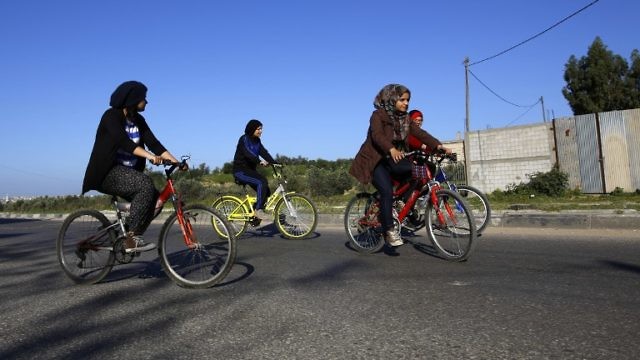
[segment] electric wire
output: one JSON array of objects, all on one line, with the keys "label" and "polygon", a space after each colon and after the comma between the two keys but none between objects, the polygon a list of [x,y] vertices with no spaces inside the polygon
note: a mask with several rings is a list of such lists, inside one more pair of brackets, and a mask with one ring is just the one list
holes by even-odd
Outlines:
[{"label": "electric wire", "polygon": [[534,106],[540,102],[540,100],[539,100],[535,103],[532,105],[522,105],[516,104],[506,99],[498,94],[493,90],[490,88],[483,82],[470,70],[467,71],[482,85],[490,92],[503,101],[507,103],[516,107],[525,108],[529,108]]},{"label": "electric wire", "polygon": [[541,102],[539,101],[529,107],[526,111],[513,120],[504,126],[507,127],[508,127],[514,123],[519,120],[530,111],[533,107],[539,103]]},{"label": "electric wire", "polygon": [[492,56],[486,58],[482,60],[470,64],[467,66],[472,66],[490,60],[506,53],[534,39],[549,31],[564,22],[583,11],[590,7],[596,3],[601,0],[594,0],[589,4],[571,14],[548,28],[537,34],[511,47],[503,51]]}]

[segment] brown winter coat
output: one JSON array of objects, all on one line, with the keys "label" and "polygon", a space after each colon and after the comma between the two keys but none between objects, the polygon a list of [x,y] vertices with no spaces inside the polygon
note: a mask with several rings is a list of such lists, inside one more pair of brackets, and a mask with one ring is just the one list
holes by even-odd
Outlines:
[{"label": "brown winter coat", "polygon": [[[373,112],[370,119],[370,124],[365,141],[356,155],[348,172],[363,184],[369,184],[372,179],[373,170],[378,163],[384,156],[389,155],[389,151],[393,146],[392,142],[394,129],[392,121],[385,111],[377,109]],[[417,138],[433,150],[442,143],[411,121],[409,133]]]}]

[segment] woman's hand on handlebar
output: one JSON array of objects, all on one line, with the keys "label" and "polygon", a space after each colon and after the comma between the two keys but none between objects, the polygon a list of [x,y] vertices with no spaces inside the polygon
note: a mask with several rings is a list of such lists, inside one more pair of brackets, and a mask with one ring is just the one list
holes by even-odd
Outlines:
[{"label": "woman's hand on handlebar", "polygon": [[154,165],[161,165],[164,163],[164,159],[161,156],[153,155],[154,156],[150,159],[148,160]]},{"label": "woman's hand on handlebar", "polygon": [[401,160],[405,157],[405,154],[401,151],[395,148],[395,147],[390,150],[390,156],[395,163],[399,162]]},{"label": "woman's hand on handlebar", "polygon": [[440,152],[448,155],[452,154],[452,149],[444,146],[445,145],[439,145],[437,149]]}]

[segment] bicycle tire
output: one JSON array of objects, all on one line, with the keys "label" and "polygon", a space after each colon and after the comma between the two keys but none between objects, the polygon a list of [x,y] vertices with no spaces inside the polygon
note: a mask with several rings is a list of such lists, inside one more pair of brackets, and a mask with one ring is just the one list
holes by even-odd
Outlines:
[{"label": "bicycle tire", "polygon": [[377,202],[375,195],[368,193],[360,193],[353,197],[349,202],[345,210],[344,223],[345,230],[348,236],[351,247],[360,253],[367,254],[375,253],[379,251],[383,248],[385,243],[378,218],[379,210],[370,212],[371,206]]},{"label": "bicycle tire", "polygon": [[64,221],[59,231],[56,241],[56,251],[58,260],[65,274],[77,284],[92,284],[97,283],[104,279],[111,270],[115,262],[115,255],[113,251],[113,245],[117,237],[116,230],[107,230],[98,237],[94,238],[102,230],[112,225],[105,215],[96,210],[79,210],[69,215]]},{"label": "bicycle tire", "polygon": [[469,185],[457,185],[456,190],[462,197],[470,208],[474,217],[477,233],[479,234],[490,224],[491,214],[491,209],[489,201],[486,195],[478,189]]},{"label": "bicycle tire", "polygon": [[[179,223],[177,213],[173,213],[166,221],[161,230],[158,249],[160,261],[167,276],[180,286],[188,288],[206,288],[211,287],[223,280],[230,271],[235,261],[236,253],[236,239],[226,218],[213,209],[202,205],[193,205],[183,208],[183,217],[187,228],[185,232],[191,234],[190,239],[195,245],[190,247],[186,245],[183,230]],[[217,231],[224,231],[226,229],[226,236],[219,235]],[[215,231],[212,222],[218,223]]]},{"label": "bicycle tire", "polygon": [[[274,221],[278,230],[285,238],[294,240],[299,239],[303,239],[307,237],[315,231],[318,221],[318,215],[316,207],[312,201],[304,195],[293,193],[291,194],[285,194],[276,204],[274,211]],[[287,200],[292,208],[288,209]]]},{"label": "bicycle tire", "polygon": [[[238,199],[228,196],[224,196],[215,200],[212,205],[212,208],[225,216],[229,223],[234,229],[234,234],[236,238],[241,236],[247,229],[249,222],[246,220],[236,220],[230,215],[234,214],[239,216],[241,211],[243,216],[248,219],[248,211]],[[224,231],[217,228],[217,222],[212,224],[220,236],[225,236]]]},{"label": "bicycle tire", "polygon": [[[437,202],[437,207],[430,201],[426,210],[426,228],[428,236],[442,257],[447,260],[452,261],[463,261],[468,259],[474,248],[477,235],[472,213],[460,195],[453,191],[446,189],[441,189],[436,192]],[[439,215],[444,221],[444,225],[438,220]]]}]

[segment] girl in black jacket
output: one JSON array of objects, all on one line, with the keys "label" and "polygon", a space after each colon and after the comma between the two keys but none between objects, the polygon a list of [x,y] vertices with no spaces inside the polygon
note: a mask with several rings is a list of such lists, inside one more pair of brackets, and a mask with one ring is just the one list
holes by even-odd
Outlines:
[{"label": "girl in black jacket", "polygon": [[[271,194],[267,179],[256,170],[259,163],[265,166],[276,162],[262,144],[260,138],[262,134],[262,123],[258,120],[252,119],[247,124],[245,128],[245,133],[239,139],[234,157],[233,166],[233,172],[235,180],[241,184],[249,184],[257,193],[257,202],[254,209],[256,217],[261,220],[268,217],[264,212],[264,206],[267,199]],[[262,157],[262,162],[259,157]]]},{"label": "girl in black jacket", "polygon": [[147,87],[138,81],[127,81],[118,86],[111,96],[110,103],[111,108],[105,111],[98,127],[92,153],[85,174],[82,191],[83,194],[91,190],[121,197],[131,202],[130,213],[128,217],[128,230],[125,241],[125,252],[144,251],[153,249],[157,246],[152,243],[145,243],[142,236],[152,220],[158,193],[151,178],[143,172],[147,159],[158,166],[164,160],[179,162],[157,139],[140,113],[145,110]]}]

